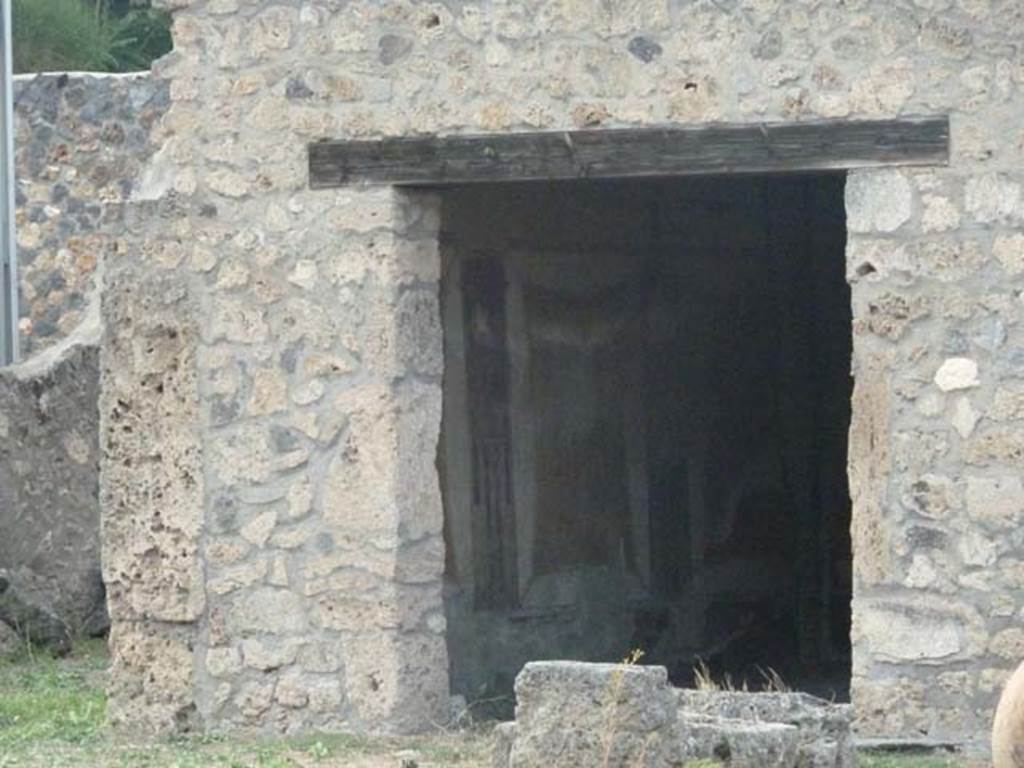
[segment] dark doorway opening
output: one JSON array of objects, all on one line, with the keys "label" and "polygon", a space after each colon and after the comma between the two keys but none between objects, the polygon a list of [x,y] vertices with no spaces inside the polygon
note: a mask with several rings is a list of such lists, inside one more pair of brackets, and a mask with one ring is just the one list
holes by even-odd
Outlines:
[{"label": "dark doorway opening", "polygon": [[706,665],[714,677],[757,688],[773,673],[796,689],[845,699],[850,677],[851,544],[845,448],[850,420],[851,308],[845,273],[844,174],[706,177],[666,180],[505,184],[455,188],[444,192],[441,250],[446,372],[439,466],[445,503],[446,601],[452,691],[471,700],[510,704],[513,678],[526,661],[557,658],[613,662],[640,648],[646,663],[664,664],[677,685],[692,684],[696,666]]}]

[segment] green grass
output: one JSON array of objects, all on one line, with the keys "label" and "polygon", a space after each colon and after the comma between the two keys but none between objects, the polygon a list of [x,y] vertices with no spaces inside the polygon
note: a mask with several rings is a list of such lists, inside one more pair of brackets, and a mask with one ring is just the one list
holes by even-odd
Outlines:
[{"label": "green grass", "polygon": [[859,768],[960,768],[970,765],[965,761],[942,755],[916,755],[873,753],[867,753],[859,755],[858,764]]},{"label": "green grass", "polygon": [[5,765],[3,756],[37,743],[50,742],[72,745],[84,745],[99,738],[105,715],[105,700],[99,680],[108,664],[102,643],[82,643],[70,660],[57,661],[44,654],[24,655],[12,660],[0,661],[0,766]]},{"label": "green grass", "polygon": [[29,73],[47,71],[82,71],[121,72],[145,69],[158,57],[171,50],[170,17],[165,13],[148,9],[131,10],[119,17],[109,13],[106,6],[80,0],[13,0],[12,10],[13,32],[13,63],[15,73]]},{"label": "green grass", "polygon": [[[858,768],[975,768],[983,764],[958,761],[950,757],[923,755],[862,754],[858,755]],[[685,763],[684,768],[723,768],[722,764],[707,760]]]},{"label": "green grass", "polygon": [[[950,757],[928,755],[878,754],[863,753],[858,756],[858,768],[978,768],[984,764],[959,761]],[[722,768],[721,763],[703,760],[687,763],[683,768]]]},{"label": "green grass", "polygon": [[403,739],[372,739],[342,734],[313,734],[297,738],[273,740],[231,739],[216,736],[156,741],[144,744],[125,743],[114,739],[104,725],[106,705],[103,690],[108,660],[105,645],[100,642],[81,643],[70,658],[55,660],[43,653],[24,653],[14,660],[0,660],[0,768],[207,768],[336,768],[349,765],[364,768],[394,768],[404,753],[411,752],[422,768],[481,768],[488,765],[490,737],[486,731],[450,733]]},{"label": "green grass", "polygon": [[[405,756],[412,756],[419,768],[483,768],[490,765],[490,734],[485,730],[437,734],[405,739],[373,739],[341,734],[315,734],[297,738],[264,741],[210,737],[132,744],[115,740],[104,726],[105,700],[103,689],[108,661],[105,646],[99,642],[81,643],[71,657],[57,661],[41,653],[25,653],[15,660],[0,660],[0,768],[342,768],[397,768]],[[860,755],[860,768],[967,768],[968,763],[940,756],[912,756],[875,753]],[[686,768],[716,768],[713,762],[697,761]]]},{"label": "green grass", "polygon": [[13,22],[13,60],[15,72],[76,70],[107,71],[113,63],[108,51],[112,41],[109,31],[95,13],[80,0],[13,0],[12,12]]}]

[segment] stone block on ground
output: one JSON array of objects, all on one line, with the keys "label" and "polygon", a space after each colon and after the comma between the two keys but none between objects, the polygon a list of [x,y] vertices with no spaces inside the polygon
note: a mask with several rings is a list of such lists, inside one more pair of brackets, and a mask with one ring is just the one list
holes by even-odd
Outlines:
[{"label": "stone block on ground", "polygon": [[15,631],[24,640],[46,648],[56,655],[64,655],[71,651],[71,638],[67,627],[57,616],[45,593],[30,573],[23,568],[16,571],[0,570],[0,620]]},{"label": "stone block on ground", "polygon": [[4,659],[9,658],[17,654],[24,644],[19,635],[10,627],[6,623],[0,622],[0,659]]},{"label": "stone block on ground", "polygon": [[664,668],[608,664],[551,661],[528,663],[516,679],[516,737],[511,749],[509,765],[514,768],[602,765],[664,766],[663,754],[670,748],[676,717],[674,697]]},{"label": "stone block on ground", "polygon": [[797,726],[775,723],[764,723],[697,715],[683,716],[678,725],[678,736],[684,761],[693,760],[713,759],[735,768],[796,768],[805,764],[797,762],[800,751],[800,735]]},{"label": "stone block on ground", "polygon": [[504,722],[497,725],[494,730],[494,740],[492,758],[492,768],[508,768],[510,761],[511,751],[515,740],[516,730],[516,722]]},{"label": "stone block on ground", "polygon": [[682,720],[698,716],[768,724],[780,724],[794,727],[798,734],[799,765],[803,768],[849,768],[854,765],[851,731],[852,710],[849,705],[832,703],[805,693],[771,692],[704,691],[681,689],[676,691]]},{"label": "stone block on ground", "polygon": [[549,768],[585,766],[641,766],[645,768],[677,768],[694,761],[711,760],[738,768],[853,768],[850,706],[836,705],[806,694],[679,690],[671,687],[664,667],[564,662],[529,662],[516,678],[516,722],[500,724],[495,733],[493,768]]}]

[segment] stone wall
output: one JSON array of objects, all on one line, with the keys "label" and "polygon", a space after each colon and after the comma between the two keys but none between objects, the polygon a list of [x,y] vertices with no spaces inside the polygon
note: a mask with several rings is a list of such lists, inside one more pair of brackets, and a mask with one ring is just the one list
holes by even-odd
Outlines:
[{"label": "stone wall", "polygon": [[[336,216],[331,197],[302,211],[302,234],[329,218],[317,259],[295,259],[287,280],[278,283],[269,271],[279,252],[263,250],[263,233],[248,228],[193,242],[188,238],[190,215],[218,221],[217,207],[187,208],[173,198],[139,207],[128,220],[127,237],[151,242],[155,223],[182,238],[158,241],[145,258],[130,248],[108,260],[105,273],[101,408],[103,561],[112,619],[113,678],[110,716],[120,724],[165,728],[208,727],[407,729],[444,716],[447,670],[440,589],[442,561],[440,492],[433,466],[440,415],[440,342],[428,345],[430,308],[436,305],[436,263],[419,257],[436,253],[437,212],[429,196],[412,201],[385,191]],[[362,245],[351,260],[330,257],[329,241],[340,237]],[[273,311],[252,311],[241,297],[256,286]],[[199,289],[206,280],[219,281],[226,291],[214,307]],[[214,255],[226,246],[236,260],[217,270]],[[181,268],[148,273],[151,257]],[[382,257],[376,265],[363,260],[372,252]],[[323,407],[341,400],[340,412]]]},{"label": "stone wall", "polygon": [[52,597],[57,614],[73,632],[96,632],[105,626],[105,603],[100,569],[98,480],[99,472],[99,351],[100,325],[97,277],[106,253],[124,247],[124,213],[139,190],[142,169],[151,151],[150,130],[167,105],[167,86],[144,74],[123,76],[53,74],[15,78],[16,138],[16,219],[19,265],[22,363],[0,371],[0,531],[0,568],[29,570]]},{"label": "stone wall", "polygon": [[[305,177],[307,141],[437,132],[951,114],[953,157],[948,169],[856,171],[848,179],[849,273],[853,286],[856,387],[851,445],[855,567],[853,699],[862,735],[974,740],[983,735],[998,684],[1024,652],[1020,602],[1024,343],[1019,323],[1024,257],[1023,9],[1016,0],[941,0],[930,2],[780,0],[587,2],[583,0],[275,2],[165,0],[175,11],[175,53],[159,64],[172,94],[152,172],[164,185],[158,214],[139,224],[139,246],[118,258],[108,271],[102,405],[104,473],[108,526],[107,552],[119,552],[114,709],[138,725],[170,727],[200,720],[205,727],[297,728],[314,724],[361,728],[424,727],[439,714],[448,691],[440,587],[443,558],[435,454],[440,398],[440,336],[437,312],[436,210],[422,198],[385,190],[310,191]],[[132,408],[133,438],[121,443],[125,403]],[[158,655],[165,669],[152,675],[145,664]]]},{"label": "stone wall", "polygon": [[0,369],[0,531],[0,568],[32,572],[34,582],[47,594],[58,617],[75,633],[101,631],[106,624],[104,594],[100,570],[98,479],[99,462],[98,445],[98,325],[77,336],[92,336],[65,349],[56,348],[19,365]]},{"label": "stone wall", "polygon": [[16,222],[20,288],[20,341],[23,358],[60,341],[82,321],[94,287],[97,265],[119,235],[124,206],[139,185],[141,171],[152,150],[149,138],[152,127],[167,107],[167,84],[156,81],[146,73],[126,75],[84,74],[50,74],[15,77]]}]

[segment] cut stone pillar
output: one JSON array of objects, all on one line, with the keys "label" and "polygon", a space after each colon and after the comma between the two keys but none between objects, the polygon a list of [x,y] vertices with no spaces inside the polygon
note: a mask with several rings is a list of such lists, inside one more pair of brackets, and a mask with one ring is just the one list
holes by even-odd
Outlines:
[{"label": "cut stone pillar", "polygon": [[[444,563],[441,496],[435,464],[441,413],[442,346],[438,302],[438,199],[383,189],[296,200],[300,249],[280,238],[232,234],[233,206],[219,208],[220,223],[206,223],[176,209],[165,212],[177,237],[148,238],[130,258],[111,259],[104,298],[102,426],[103,559],[111,606],[113,660],[110,712],[114,723],[145,730],[232,729],[287,732],[316,728],[391,731],[422,730],[447,713],[448,680],[441,587]],[[218,271],[209,270],[210,253],[182,262],[182,242],[210,243],[222,253]]]},{"label": "cut stone pillar", "polygon": [[440,198],[387,190],[362,193],[389,212],[391,235],[385,235],[388,248],[370,280],[366,309],[368,334],[362,350],[365,382],[342,392],[332,408],[338,418],[347,419],[348,427],[328,468],[322,487],[322,512],[325,528],[347,561],[331,589],[313,598],[313,622],[340,631],[345,672],[345,693],[354,720],[368,730],[419,730],[444,719],[448,704],[448,668],[441,587],[444,567],[443,511],[436,463],[441,419],[443,358],[439,303],[439,254]]},{"label": "cut stone pillar", "polygon": [[103,307],[106,331],[101,354],[100,436],[101,454],[102,562],[112,626],[110,640],[112,655],[109,714],[112,723],[144,730],[189,729],[195,712],[192,650],[205,603],[199,542],[203,497],[203,477],[199,436],[199,398],[195,365],[197,308],[184,281],[175,273],[155,270],[140,262],[126,265],[112,259],[107,271]]}]

